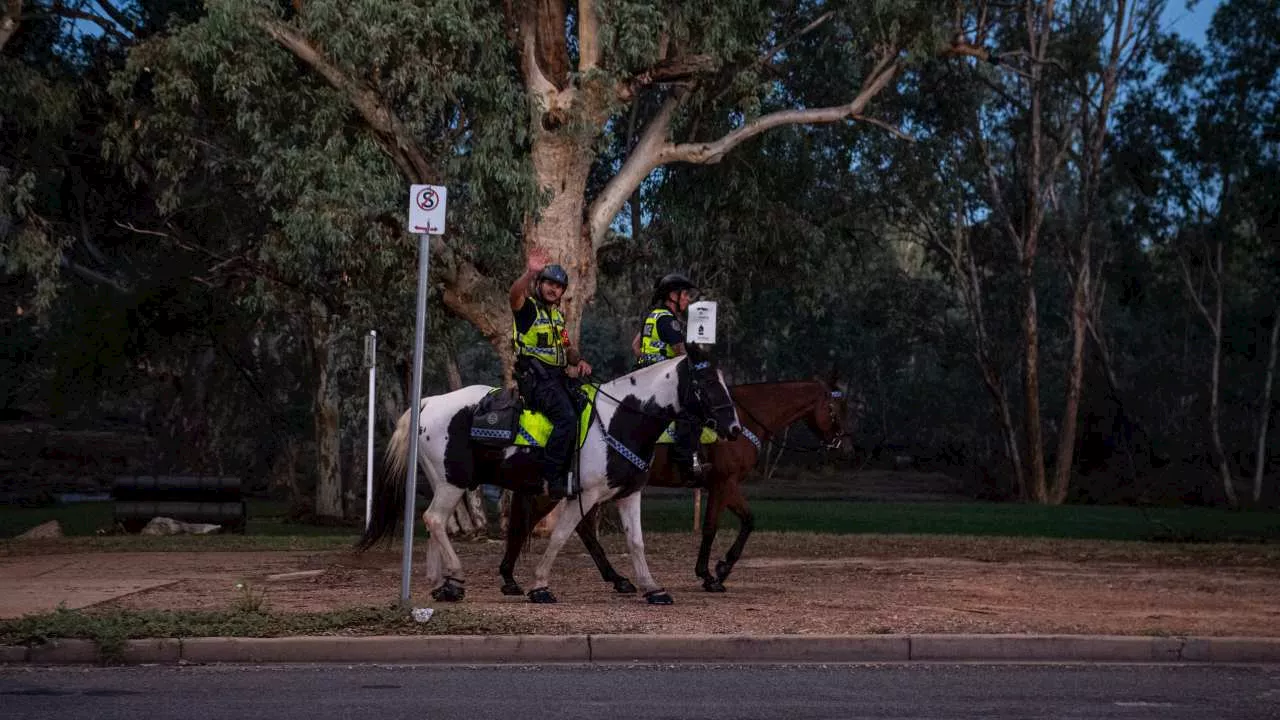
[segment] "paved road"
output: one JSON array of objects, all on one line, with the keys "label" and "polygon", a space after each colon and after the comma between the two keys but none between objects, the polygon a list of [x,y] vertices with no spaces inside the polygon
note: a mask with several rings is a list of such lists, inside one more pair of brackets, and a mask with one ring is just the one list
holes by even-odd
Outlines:
[{"label": "paved road", "polygon": [[465,668],[425,666],[238,666],[94,668],[0,668],[0,715],[8,719],[193,720],[199,718],[268,718],[287,720],[351,718],[359,720],[461,718],[468,720],[590,720],[690,718],[796,720],[815,718],[977,718],[992,720],[1005,718],[1206,720],[1263,720],[1280,717],[1280,666],[1155,666],[951,665],[916,664],[867,666],[550,666]]}]

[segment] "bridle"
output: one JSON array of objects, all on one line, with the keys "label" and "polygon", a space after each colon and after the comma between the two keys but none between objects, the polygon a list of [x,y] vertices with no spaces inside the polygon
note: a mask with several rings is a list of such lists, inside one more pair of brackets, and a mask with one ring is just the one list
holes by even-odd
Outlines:
[{"label": "bridle", "polygon": [[704,427],[718,432],[718,422],[715,418],[719,413],[735,408],[731,397],[728,393],[724,393],[724,401],[715,402],[708,399],[707,382],[710,378],[714,378],[718,384],[719,379],[712,368],[710,361],[704,360],[696,362],[689,358],[691,377],[691,386],[692,402],[688,403],[682,398],[682,405],[689,409],[698,408],[697,414]]}]

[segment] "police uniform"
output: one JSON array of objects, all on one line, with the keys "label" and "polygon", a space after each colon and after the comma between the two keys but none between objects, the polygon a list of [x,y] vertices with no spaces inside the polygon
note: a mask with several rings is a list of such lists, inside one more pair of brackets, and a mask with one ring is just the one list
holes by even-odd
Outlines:
[{"label": "police uniform", "polygon": [[542,412],[551,420],[553,427],[544,449],[542,472],[550,490],[564,492],[567,483],[565,477],[574,431],[577,427],[576,413],[566,382],[567,351],[568,337],[563,314],[534,295],[529,295],[519,311],[513,313],[513,341],[516,354],[516,378],[522,395],[531,408]]},{"label": "police uniform", "polygon": [[[640,354],[636,362],[637,367],[644,367],[678,356],[677,346],[685,342],[683,322],[666,304],[669,293],[695,289],[692,281],[682,274],[674,273],[664,277],[655,284],[654,306],[646,317],[641,333]],[[678,418],[675,423],[674,440],[672,447],[672,458],[688,484],[700,484],[700,473],[706,472],[707,465],[698,463],[696,459],[700,448],[701,431],[699,424],[687,418]]]},{"label": "police uniform", "polygon": [[684,342],[682,324],[672,311],[665,307],[657,307],[651,310],[644,323],[641,338],[641,353],[637,361],[637,367],[644,367],[677,356],[676,346]]}]

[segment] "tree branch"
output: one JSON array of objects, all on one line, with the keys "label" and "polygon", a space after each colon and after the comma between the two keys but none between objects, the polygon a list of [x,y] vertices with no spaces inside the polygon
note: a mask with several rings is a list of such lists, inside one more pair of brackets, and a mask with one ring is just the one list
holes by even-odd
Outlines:
[{"label": "tree branch", "polygon": [[769,50],[761,57],[760,64],[767,64],[771,62],[774,57],[788,46],[800,38],[816,29],[825,23],[835,14],[832,10],[824,13],[791,36]]},{"label": "tree branch", "polygon": [[123,294],[130,292],[130,288],[117,280],[81,265],[70,259],[65,254],[60,257],[60,265],[85,279],[98,284],[107,286],[116,291]]},{"label": "tree branch", "polygon": [[535,0],[527,10],[533,15],[531,24],[534,46],[534,59],[542,75],[546,78],[559,90],[565,90],[569,84],[569,58],[565,34],[566,18],[566,5],[564,0]]},{"label": "tree branch", "polygon": [[106,0],[94,0],[101,10],[117,24],[136,37],[138,33],[138,27],[125,13]]},{"label": "tree branch", "polygon": [[599,64],[601,57],[601,48],[599,38],[599,18],[596,8],[596,0],[578,0],[578,18],[579,72],[584,74],[596,68]]},{"label": "tree branch", "polygon": [[592,203],[588,212],[589,231],[593,248],[597,253],[605,242],[608,227],[627,199],[659,163],[658,159],[664,145],[669,145],[666,140],[672,116],[685,97],[685,93],[676,93],[666,99],[656,115],[645,126],[638,141],[627,157],[619,171],[610,179],[600,194]]},{"label": "tree branch", "polygon": [[85,21],[99,26],[106,35],[125,43],[130,43],[135,39],[126,34],[111,20],[95,14],[65,7],[58,3],[51,8],[52,14],[69,19]]},{"label": "tree branch", "polygon": [[764,115],[713,142],[673,144],[667,138],[673,113],[683,101],[685,94],[681,92],[669,96],[657,114],[646,126],[636,147],[628,156],[622,167],[592,204],[588,214],[589,231],[593,248],[597,251],[605,241],[608,227],[627,199],[647,176],[657,167],[674,162],[684,162],[696,164],[714,164],[740,144],[771,129],[787,125],[832,123],[844,120],[859,119],[867,104],[888,85],[901,66],[899,52],[895,49],[884,53],[864,82],[858,94],[849,104],[831,107],[780,111]]},{"label": "tree branch", "polygon": [[1181,252],[1177,253],[1179,265],[1181,269],[1185,287],[1190,298],[1212,331],[1216,332],[1211,315],[1202,301],[1195,287],[1190,274],[1189,269]]},{"label": "tree branch", "polygon": [[746,141],[776,127],[800,124],[827,124],[855,118],[861,113],[869,101],[885,88],[900,68],[896,52],[886,53],[866,80],[857,96],[847,105],[808,109],[779,111],[765,115],[710,143],[685,143],[666,147],[661,154],[660,163],[683,162],[698,164],[713,164],[718,162],[730,151]]},{"label": "tree branch", "polygon": [[908,142],[915,143],[915,139],[900,129],[884,121],[861,114],[855,114],[849,118],[853,120],[863,122],[880,127],[901,139]]},{"label": "tree branch", "polygon": [[624,102],[632,100],[640,89],[654,84],[663,83],[690,82],[699,76],[709,74],[715,70],[715,59],[708,55],[685,55],[675,58],[664,58],[642,72],[619,83],[616,92],[617,97]]},{"label": "tree branch", "polygon": [[981,160],[985,168],[989,188],[991,195],[991,203],[994,207],[997,215],[1004,223],[1004,228],[1013,244],[1018,262],[1022,262],[1024,253],[1021,234],[1014,225],[1012,216],[1004,200],[1002,189],[989,154],[987,143],[983,140],[979,129],[975,138]]},{"label": "tree branch", "polygon": [[359,112],[400,171],[403,177],[413,183],[442,182],[442,176],[428,161],[409,131],[391,109],[385,104],[374,90],[347,75],[334,65],[303,36],[289,26],[275,20],[259,19],[256,23],[282,46],[318,73],[335,89],[343,93]]}]

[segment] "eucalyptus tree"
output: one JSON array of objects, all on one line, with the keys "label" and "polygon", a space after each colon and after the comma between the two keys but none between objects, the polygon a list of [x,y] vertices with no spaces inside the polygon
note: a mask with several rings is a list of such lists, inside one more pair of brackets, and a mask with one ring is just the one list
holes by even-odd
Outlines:
[{"label": "eucalyptus tree", "polygon": [[1247,452],[1236,438],[1252,436],[1252,500],[1261,500],[1274,405],[1272,399],[1278,339],[1280,335],[1276,297],[1280,276],[1276,229],[1280,149],[1274,134],[1280,111],[1280,4],[1269,0],[1229,0],[1216,10],[1202,50],[1186,42],[1170,42],[1163,50],[1159,71],[1132,112],[1137,121],[1159,129],[1146,138],[1150,213],[1162,224],[1152,238],[1157,258],[1181,287],[1194,316],[1205,330],[1203,379],[1208,398],[1204,404],[1210,455],[1219,486],[1229,505],[1238,505],[1237,469],[1248,464],[1232,461],[1232,456]]}]

